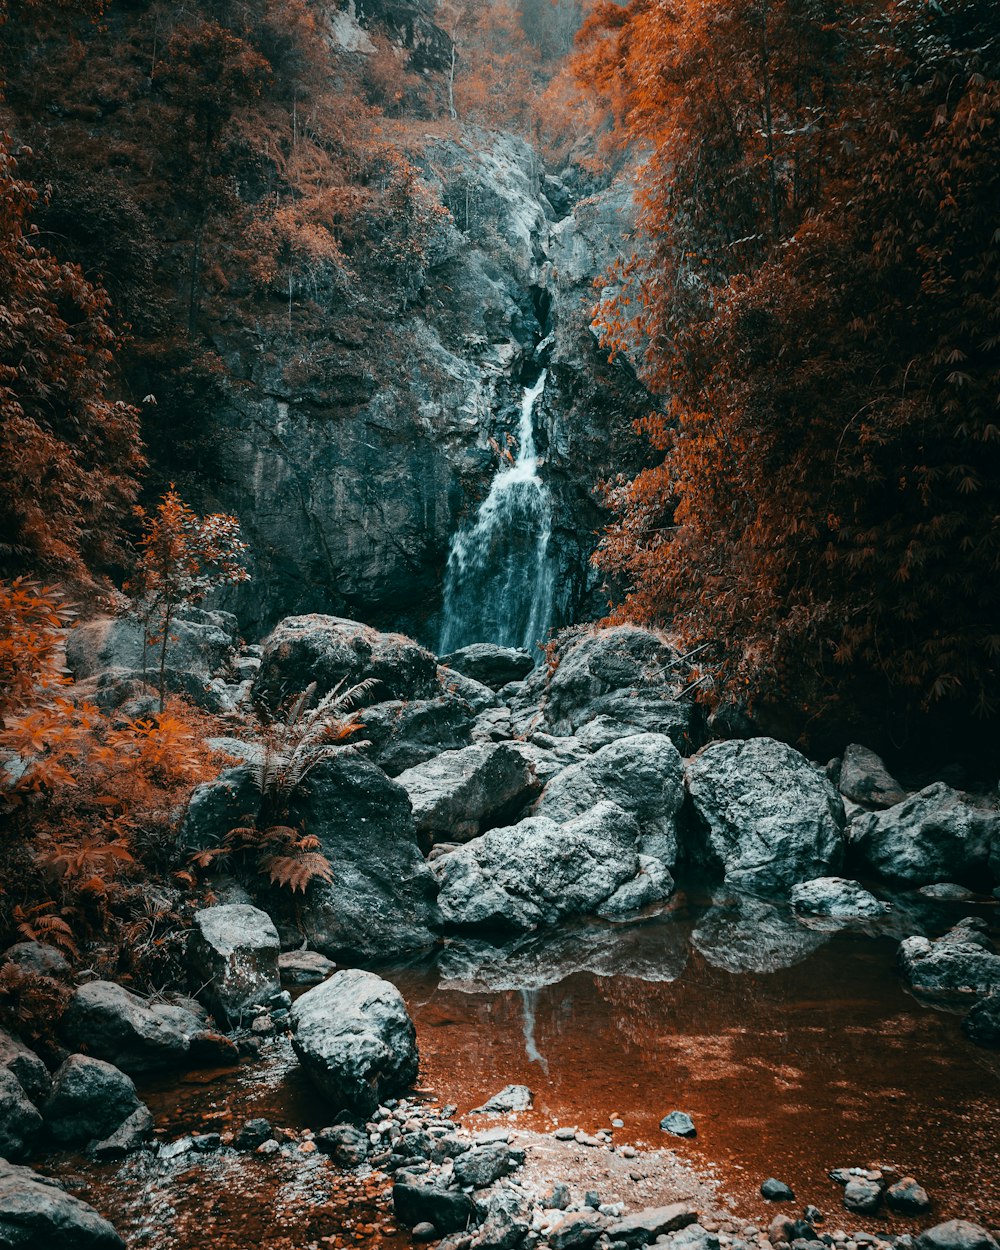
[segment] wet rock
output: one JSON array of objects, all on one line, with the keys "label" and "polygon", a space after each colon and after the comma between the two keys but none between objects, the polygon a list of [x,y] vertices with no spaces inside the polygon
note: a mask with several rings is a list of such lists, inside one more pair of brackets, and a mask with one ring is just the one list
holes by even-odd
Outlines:
[{"label": "wet rock", "polygon": [[[347,1109],[363,1116],[372,1113],[382,1099],[405,1092],[416,1079],[418,1064],[415,1030],[398,989],[373,974],[356,969],[341,971],[297,1000],[292,1010],[293,1045],[306,1073],[337,1109]],[[419,1215],[407,1224],[421,1222]]]},{"label": "wet rock", "polygon": [[804,1220],[810,1224],[823,1223],[825,1218],[822,1212],[815,1206],[810,1204],[805,1207],[803,1215]]},{"label": "wet rock", "polygon": [[547,1240],[552,1250],[578,1250],[592,1245],[604,1232],[608,1225],[608,1220],[596,1212],[587,1210],[568,1214],[548,1231]]},{"label": "wet rock", "polygon": [[645,854],[657,858],[670,870],[676,865],[678,854],[676,819],[684,800],[683,764],[676,748],[669,738],[661,734],[638,734],[622,738],[602,748],[586,759],[563,770],[547,784],[534,809],[535,815],[566,822],[589,811],[602,801],[612,802],[635,818],[640,830],[640,850]]},{"label": "wet rock", "polygon": [[854,918],[870,918],[884,914],[890,910],[889,904],[881,901],[854,881],[838,877],[824,877],[793,885],[789,896],[795,909],[799,914],[849,919]]},{"label": "wet rock", "polygon": [[10,946],[0,958],[0,963],[13,963],[26,972],[59,979],[67,977],[71,970],[68,960],[58,949],[44,943],[26,941]]},{"label": "wet rock", "polygon": [[[202,1030],[201,1022],[181,1009],[169,1007],[165,1004],[149,1004],[114,982],[94,981],[78,988],[70,1002],[62,1021],[62,1030],[73,1046],[86,1046],[88,1052],[115,1065],[132,1076],[170,1069],[184,1064],[188,1058],[192,1037]],[[178,1017],[188,1016],[186,1026]]]},{"label": "wet rock", "polygon": [[692,1118],[686,1113],[679,1111],[673,1111],[661,1119],[660,1124],[661,1130],[675,1136],[688,1138],[697,1136],[696,1127]]},{"label": "wet rock", "polygon": [[987,1231],[979,1226],[963,1220],[955,1219],[935,1226],[922,1232],[916,1239],[917,1250],[997,1250],[998,1243]]},{"label": "wet rock", "polygon": [[112,1226],[87,1204],[65,1192],[59,1182],[0,1158],[0,1245],[26,1250],[36,1247],[46,1250],[125,1250],[125,1243]]},{"label": "wet rock", "polygon": [[847,1210],[860,1214],[874,1214],[881,1205],[883,1192],[881,1184],[876,1182],[853,1177],[844,1188],[843,1203]]},{"label": "wet rock", "polygon": [[438,1239],[438,1231],[434,1224],[424,1221],[414,1226],[411,1232],[411,1237],[416,1242],[429,1242]]},{"label": "wet rock", "polygon": [[974,897],[973,891],[961,885],[951,882],[941,882],[920,887],[918,892],[924,897],[940,901],[968,901]]},{"label": "wet rock", "polygon": [[398,780],[410,797],[417,829],[432,838],[451,841],[466,841],[477,836],[484,828],[515,816],[538,787],[528,763],[520,753],[505,743],[472,746],[439,754],[427,762],[400,774]]},{"label": "wet rock", "polygon": [[348,687],[370,679],[379,683],[368,703],[387,699],[432,699],[440,693],[436,674],[437,662],[434,656],[403,635],[380,632],[358,622],[332,616],[311,614],[283,619],[264,642],[260,668],[253,684],[253,696],[273,709],[290,696],[295,696],[315,681],[319,698],[342,683]]},{"label": "wet rock", "polygon": [[640,854],[637,875],[618,888],[597,910],[598,915],[610,918],[617,918],[629,915],[655,903],[663,903],[674,891],[674,879],[660,859]]},{"label": "wet rock", "polygon": [[47,1096],[51,1086],[51,1081],[48,1070],[42,1060],[21,1041],[5,1030],[0,1029],[0,1069],[6,1069],[17,1079],[28,1098],[37,1105]]},{"label": "wet rock", "polygon": [[277,962],[280,981],[282,985],[293,986],[309,986],[319,984],[336,970],[336,964],[321,953],[309,950],[294,950],[279,954]]},{"label": "wet rock", "polygon": [[963,1030],[972,1041],[983,1046],[1000,1046],[1000,991],[994,991],[974,1006],[962,1022]]},{"label": "wet rock", "polygon": [[233,1142],[234,1148],[241,1151],[251,1152],[256,1150],[265,1142],[272,1138],[272,1127],[270,1121],[265,1118],[256,1118],[245,1122],[235,1136]]},{"label": "wet rock", "polygon": [[589,813],[561,826],[544,817],[531,817],[512,827],[493,830],[432,864],[440,886],[439,903],[444,923],[457,927],[490,927],[523,931],[554,924],[566,917],[592,913],[640,870],[636,845],[639,830],[634,819],[610,803],[601,803]]},{"label": "wet rock", "polygon": [[255,1007],[269,1002],[281,989],[278,971],[279,940],[276,928],[268,915],[255,907],[243,904],[229,904],[195,911],[188,955],[193,976],[207,1004],[220,1020],[237,1024]]},{"label": "wet rock", "polygon": [[440,658],[441,664],[481,683],[495,691],[499,690],[509,683],[521,681],[531,673],[534,667],[533,657],[526,651],[487,643],[481,643],[468,646]]},{"label": "wet rock", "polygon": [[906,791],[889,773],[880,757],[868,748],[852,743],[845,750],[839,773],[839,788],[842,795],[853,802],[870,807],[884,809],[904,801],[906,797]]},{"label": "wet rock", "polygon": [[[510,717],[505,707],[501,708],[500,695],[489,687],[450,668],[438,665],[438,680],[447,694],[467,705],[476,715],[476,724],[480,714],[489,710],[497,710],[503,713],[501,719]],[[444,744],[443,749],[454,749],[467,744],[464,742]]]},{"label": "wet rock", "polygon": [[947,934],[935,941],[919,936],[907,938],[900,944],[897,960],[900,971],[916,991],[931,996],[958,996],[985,995],[1000,988],[1000,957],[987,935],[985,921],[971,917],[960,922]]},{"label": "wet rock", "polygon": [[151,1135],[154,1125],[153,1117],[147,1106],[141,1105],[107,1137],[91,1146],[89,1152],[92,1157],[99,1162],[117,1162],[145,1146]]},{"label": "wet rock", "polygon": [[392,1194],[393,1207],[396,1220],[404,1227],[414,1227],[422,1223],[430,1223],[439,1233],[446,1234],[462,1231],[475,1221],[475,1207],[470,1197],[455,1189],[444,1189],[433,1184],[399,1182],[393,1185]]},{"label": "wet rock", "polygon": [[760,1194],[769,1201],[793,1201],[795,1195],[791,1188],[786,1184],[772,1177],[765,1180],[760,1187]]},{"label": "wet rock", "polygon": [[698,1218],[697,1212],[685,1204],[673,1204],[667,1206],[648,1208],[624,1217],[608,1227],[607,1235],[611,1241],[621,1243],[630,1250],[652,1243],[659,1237],[679,1230],[697,1222]]},{"label": "wet rock", "polygon": [[719,1250],[720,1240],[716,1231],[707,1228],[698,1223],[694,1223],[669,1236],[667,1244],[674,1250]]},{"label": "wet rock", "polygon": [[686,763],[687,785],[694,809],[703,829],[707,861],[721,871],[728,885],[751,894],[770,894],[785,891],[794,884],[831,874],[842,863],[844,814],[841,799],[830,783],[802,756],[784,744],[768,738],[714,743]]},{"label": "wet rock", "polygon": [[474,1109],[470,1114],[501,1114],[531,1109],[533,1102],[532,1092],[526,1085],[510,1084],[492,1096],[480,1107]]},{"label": "wet rock", "polygon": [[110,1063],[80,1054],[70,1056],[54,1074],[51,1092],[42,1109],[47,1133],[57,1144],[64,1146],[78,1145],[108,1137],[121,1127],[126,1120],[143,1107],[131,1078]]},{"label": "wet rock", "polygon": [[775,1215],[769,1225],[767,1236],[772,1245],[776,1245],[780,1242],[785,1242],[789,1244],[795,1239],[796,1221],[785,1215]]},{"label": "wet rock", "polygon": [[364,710],[364,730],[359,736],[372,745],[363,749],[366,755],[389,775],[394,777],[433,758],[442,752],[461,749],[471,744],[475,709],[463,696],[442,695],[435,699],[407,701],[399,700],[378,704]]},{"label": "wet rock", "polygon": [[28,1097],[16,1076],[6,1068],[0,1068],[0,1154],[12,1160],[22,1160],[29,1155],[39,1137],[42,1127],[42,1116]]},{"label": "wet rock", "polygon": [[485,1188],[515,1169],[516,1162],[509,1147],[500,1142],[472,1149],[461,1154],[454,1160],[453,1174],[458,1184],[464,1187]]},{"label": "wet rock", "polygon": [[930,1209],[930,1199],[926,1191],[913,1177],[905,1176],[888,1188],[885,1195],[887,1204],[893,1211],[908,1215],[922,1215]]},{"label": "wet rock", "polygon": [[979,805],[942,782],[937,782],[885,811],[858,816],[852,824],[851,839],[872,869],[885,879],[913,886],[921,886],[951,879],[978,881],[986,875],[991,841],[1000,837],[1000,812],[988,805]]}]

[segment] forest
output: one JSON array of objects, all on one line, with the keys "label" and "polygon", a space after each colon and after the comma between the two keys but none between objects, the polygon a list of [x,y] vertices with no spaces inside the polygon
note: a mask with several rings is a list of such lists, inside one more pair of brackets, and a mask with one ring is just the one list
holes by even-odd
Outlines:
[{"label": "forest", "polygon": [[[932,1176],[933,1212],[981,1232],[929,1240],[908,1172],[875,1167],[909,1131],[893,1102],[903,1090],[932,1124],[947,1097],[966,1106],[970,1156],[989,1190],[995,1059],[1000,1033],[1000,800],[1000,8],[994,0],[0,0],[0,952],[0,1245],[113,1250],[119,1201],[131,1244],[195,1250],[203,1198],[237,1245],[242,1203],[264,1186],[251,1232],[270,1250],[440,1242],[444,1250],[624,1250],[678,1236],[677,1249],[996,1250],[1000,1207],[974,1203],[953,1142],[910,1156]],[[777,1084],[774,1133],[711,1136],[743,1095],[731,1072],[792,1064],[763,1024],[811,995],[797,966],[814,971],[839,1065],[860,1064],[878,1095],[881,1155],[863,1153],[872,1121],[839,1130],[844,1158],[824,1156]],[[170,1112],[161,1082],[192,1066],[246,1073],[262,1058],[275,1103],[239,1092],[219,1115],[222,1152],[343,1168],[332,1198],[286,1236],[274,1178],[213,1171],[165,1234],[181,1157],[216,1150],[211,1091],[189,1089]],[[741,1244],[703,1169],[743,1153],[757,1171],[869,1184],[880,1237],[830,1237],[811,1216],[777,1229],[738,1167],[724,1178],[754,1232]],[[691,1171],[692,1219],[638,1233],[615,1222],[682,1200],[688,1182],[652,1163],[642,1201],[594,1201],[588,1150],[605,1150],[627,1188],[639,1131],[687,1139],[636,1099],[631,1064],[662,1100],[686,1097],[709,1128]],[[530,1080],[538,1102],[492,1108],[583,1153],[564,1177],[580,1239],[557,1224],[543,1184],[518,1211],[484,1190],[520,1169],[518,1138],[482,1139],[437,1105],[478,1114],[493,1082]],[[344,1075],[304,1003],[343,978],[350,1013],[374,1003],[382,1067]],[[858,1031],[881,1047],[877,1003],[916,1036],[899,984],[929,1009],[905,1069],[881,1078],[845,1039],[843,1003],[858,1003]],[[63,1180],[84,1156],[89,1217],[22,1201],[26,1161]],[[804,1048],[798,1098],[840,1116],[815,1039],[796,1014],[788,1035]],[[329,1105],[331,1128],[239,1129],[294,1118],[308,1097],[283,1084],[296,1061]],[[69,1130],[73,1099],[90,1114],[112,1089],[128,1115]],[[574,1092],[568,1019],[593,1049]],[[745,1013],[763,1029],[760,1054],[737,1056]],[[140,1178],[130,1162],[153,1141],[159,1173]],[[698,1076],[665,1082],[662,1046]],[[626,1057],[605,1091],[597,1076],[612,1045]],[[479,1184],[480,1154],[503,1146],[495,1177]],[[588,1098],[616,1128],[584,1131]],[[80,1058],[118,1073],[67,1070]]]}]

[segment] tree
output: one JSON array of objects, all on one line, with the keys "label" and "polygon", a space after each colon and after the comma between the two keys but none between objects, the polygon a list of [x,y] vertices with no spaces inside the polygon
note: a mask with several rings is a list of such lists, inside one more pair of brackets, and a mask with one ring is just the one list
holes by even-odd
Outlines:
[{"label": "tree", "polygon": [[129,586],[139,601],[149,640],[160,648],[158,683],[161,713],[165,705],[166,662],[171,626],[179,606],[201,602],[212,589],[250,580],[244,561],[248,548],[240,537],[239,523],[235,517],[221,514],[198,517],[171,485],[152,514],[138,507],[136,513],[142,524],[138,565],[133,583]]},{"label": "tree", "polygon": [[623,276],[632,288],[604,329],[613,350],[645,350],[646,377],[668,398],[664,410],[641,424],[657,456],[637,479],[610,484],[609,497],[617,512],[599,558],[631,586],[617,616],[670,623],[691,643],[717,642],[716,687],[728,697],[794,709],[800,733],[818,724],[895,739],[926,716],[957,730],[973,711],[992,718],[1000,707],[1000,594],[1000,447],[994,400],[1000,386],[1000,244],[995,225],[1000,149],[1000,68],[987,5],[902,3],[887,14],[876,4],[731,3],[687,6],[676,22],[650,0],[597,11],[581,72],[611,97],[625,133],[655,145],[641,193],[650,257]]},{"label": "tree", "polygon": [[39,198],[36,188],[18,176],[18,163],[6,136],[0,136],[0,289],[4,292],[0,323],[0,553],[0,572],[11,575],[42,568],[85,584],[119,558],[118,525],[135,496],[138,473],[143,464],[136,409],[110,397],[117,338],[109,324],[107,294],[87,280],[78,266],[60,262],[39,244],[30,218]]}]

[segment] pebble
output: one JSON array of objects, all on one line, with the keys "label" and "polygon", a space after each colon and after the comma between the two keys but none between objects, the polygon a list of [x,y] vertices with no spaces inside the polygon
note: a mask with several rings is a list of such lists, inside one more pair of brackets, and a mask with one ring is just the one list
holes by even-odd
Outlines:
[{"label": "pebble", "polygon": [[573,1137],[577,1144],[594,1148],[602,1146],[605,1142],[600,1138],[581,1131],[577,1131]]},{"label": "pebble", "polygon": [[411,1231],[411,1235],[414,1241],[421,1242],[429,1242],[437,1239],[438,1235],[436,1227],[427,1221],[416,1224]]}]

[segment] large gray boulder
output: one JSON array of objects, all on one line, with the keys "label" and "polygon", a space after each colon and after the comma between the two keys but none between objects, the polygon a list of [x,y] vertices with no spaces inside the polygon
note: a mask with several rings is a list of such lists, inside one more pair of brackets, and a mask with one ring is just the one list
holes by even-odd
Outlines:
[{"label": "large gray boulder", "polygon": [[[568,917],[596,912],[625,885],[643,872],[637,847],[639,830],[634,818],[611,803],[603,802],[587,813],[563,825],[544,817],[531,817],[511,827],[494,830],[432,863],[440,885],[439,902],[444,923],[459,928],[490,928],[524,931],[555,924]],[[667,894],[673,888],[669,876],[662,886]]]},{"label": "large gray boulder", "polygon": [[590,810],[603,801],[611,802],[635,817],[640,833],[640,848],[643,853],[657,858],[669,869],[675,868],[678,856],[676,820],[684,800],[684,769],[680,755],[670,738],[661,734],[639,734],[612,742],[584,760],[562,770],[548,783],[533,810],[533,814],[564,823]]},{"label": "large gray boulder", "polygon": [[563,641],[554,669],[536,669],[513,706],[518,732],[540,727],[558,735],[580,734],[587,725],[600,719],[592,747],[638,732],[666,733],[685,753],[697,745],[700,714],[694,705],[677,700],[680,687],[679,654],[659,633],[631,625],[589,631]]},{"label": "large gray boulder", "polygon": [[27,1158],[38,1139],[43,1123],[41,1114],[28,1097],[18,1079],[6,1068],[0,1068],[0,1154],[9,1159],[18,1160]]},{"label": "large gray boulder", "polygon": [[988,870],[991,845],[1000,842],[1000,813],[994,803],[979,803],[939,781],[884,811],[865,814],[856,818],[851,827],[851,839],[871,868],[883,878],[912,886],[921,886],[943,881],[956,881],[980,886]]},{"label": "large gray boulder", "polygon": [[[111,670],[123,670],[130,673],[147,673],[152,681],[161,661],[159,644],[148,644],[144,622],[133,616],[114,617],[100,616],[78,625],[69,633],[66,647],[67,665],[77,680],[89,679]],[[203,614],[201,620],[176,618],[171,623],[167,652],[167,663],[171,669],[192,674],[205,680],[224,669],[236,641],[230,622],[235,623],[227,614]]]},{"label": "large gray boulder", "polygon": [[925,1230],[916,1239],[917,1250],[998,1250],[998,1241],[982,1227],[963,1220],[954,1219]]},{"label": "large gray boulder", "polygon": [[703,831],[708,864],[721,871],[727,884],[746,893],[766,895],[785,892],[796,883],[832,874],[842,863],[844,815],[842,801],[833,786],[804,757],[783,743],[767,738],[714,743],[687,762],[686,780],[693,807]]},{"label": "large gray boulder", "polygon": [[418,1060],[415,1029],[401,994],[393,985],[370,973],[357,968],[338,972],[326,982],[302,995],[292,1007],[293,1046],[309,1078],[331,1102],[334,1108],[362,1116],[369,1116],[384,1099],[405,1093],[417,1078]]},{"label": "large gray boulder", "polygon": [[423,763],[444,751],[458,750],[471,744],[474,719],[473,708],[461,697],[445,694],[430,700],[396,700],[367,707],[364,712],[364,729],[360,736],[372,745],[364,748],[365,754],[389,775],[394,777],[408,769]]},{"label": "large gray boulder", "polygon": [[273,708],[315,683],[320,697],[342,683],[348,687],[371,678],[379,684],[367,701],[371,703],[388,699],[432,699],[440,693],[436,672],[437,658],[413,641],[399,634],[383,633],[358,622],[332,616],[312,614],[287,618],[279,623],[264,643],[260,668],[253,684],[253,696]]},{"label": "large gray boulder", "polygon": [[987,935],[985,922],[977,917],[969,917],[956,924],[951,931],[935,941],[919,936],[908,937],[900,944],[897,960],[900,971],[915,991],[933,997],[960,999],[986,995],[1000,989],[1000,955]]},{"label": "large gray boulder", "polygon": [[11,946],[0,957],[0,963],[12,963],[24,971],[40,976],[53,977],[58,979],[68,977],[72,968],[64,954],[56,948],[41,942],[24,941]]},{"label": "large gray boulder", "polygon": [[[333,866],[333,883],[313,882],[302,902],[300,919],[308,944],[328,956],[383,956],[421,949],[433,944],[438,920],[433,879],[419,848],[409,798],[404,788],[357,752],[347,752],[320,762],[290,797],[289,820],[320,840],[320,849]],[[183,840],[192,849],[214,846],[260,804],[250,768],[242,767],[228,771],[194,791],[182,831]]]},{"label": "large gray boulder", "polygon": [[77,1146],[108,1137],[143,1106],[132,1080],[123,1072],[109,1063],[76,1053],[66,1059],[54,1075],[51,1092],[42,1109],[47,1135],[62,1147]]},{"label": "large gray boulder", "polygon": [[851,743],[846,749],[840,766],[839,787],[841,794],[851,801],[868,807],[883,809],[902,802],[906,799],[906,791],[890,774],[881,758],[867,747]]},{"label": "large gray boulder", "polygon": [[223,1023],[238,1024],[252,1008],[266,1004],[281,992],[278,964],[280,945],[277,931],[270,917],[258,908],[243,904],[231,904],[202,909],[194,913],[188,956],[195,983],[204,1002]]},{"label": "large gray boulder", "polygon": [[399,775],[398,782],[408,793],[418,831],[438,841],[465,841],[479,835],[485,828],[516,816],[538,788],[534,773],[524,755],[506,743],[470,746],[458,751],[445,752]]},{"label": "large gray boulder", "polygon": [[112,1064],[133,1076],[168,1070],[187,1065],[192,1042],[204,1032],[204,1024],[193,1014],[166,1004],[147,1002],[116,983],[104,981],[94,981],[81,986],[75,991],[61,1022],[63,1033],[70,1044]]},{"label": "large gray boulder", "polygon": [[794,885],[790,893],[791,902],[796,911],[804,915],[842,919],[865,919],[881,916],[890,910],[890,905],[872,894],[855,881],[838,877],[824,877]]},{"label": "large gray boulder", "polygon": [[0,1029],[0,1067],[9,1071],[17,1080],[30,1100],[37,1104],[47,1097],[51,1084],[49,1073],[43,1061],[21,1041],[5,1030]]},{"label": "large gray boulder", "polygon": [[65,1192],[60,1182],[0,1158],[0,1246],[8,1250],[125,1250],[125,1244],[112,1225],[87,1204]]},{"label": "large gray boulder", "polygon": [[497,691],[509,683],[524,680],[534,669],[534,660],[527,651],[488,643],[476,643],[442,657],[439,661],[442,665]]}]

